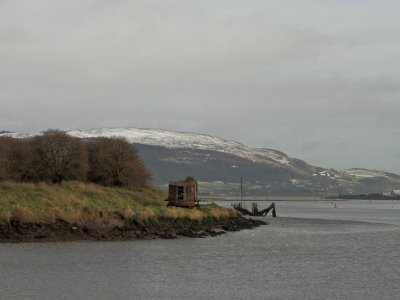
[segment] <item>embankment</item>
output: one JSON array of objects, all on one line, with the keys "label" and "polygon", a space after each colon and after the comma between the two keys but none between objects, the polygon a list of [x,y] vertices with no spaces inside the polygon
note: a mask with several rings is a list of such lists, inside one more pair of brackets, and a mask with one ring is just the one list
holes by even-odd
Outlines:
[{"label": "embankment", "polygon": [[175,238],[179,236],[195,237],[214,236],[230,231],[253,228],[266,223],[260,221],[243,218],[237,211],[229,208],[223,208],[216,205],[206,205],[196,209],[186,209],[166,206],[164,200],[165,194],[156,190],[129,191],[125,189],[106,187],[78,182],[67,182],[60,185],[51,185],[43,183],[33,184],[26,184],[4,182],[0,184],[0,242],[37,241],[88,240],[110,240],[164,238]]}]

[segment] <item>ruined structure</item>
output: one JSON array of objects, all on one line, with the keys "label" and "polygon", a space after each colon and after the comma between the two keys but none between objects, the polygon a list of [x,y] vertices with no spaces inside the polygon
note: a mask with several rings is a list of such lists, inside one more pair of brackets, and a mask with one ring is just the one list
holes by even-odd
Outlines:
[{"label": "ruined structure", "polygon": [[273,203],[268,207],[264,209],[259,211],[258,208],[257,203],[255,202],[252,203],[252,211],[250,211],[243,207],[241,202],[233,205],[233,208],[245,215],[254,216],[265,216],[267,215],[269,211],[271,211],[273,217],[277,217],[275,205],[275,203]]},{"label": "ruined structure", "polygon": [[196,180],[192,177],[187,177],[187,179],[182,181],[170,181],[169,188],[168,199],[165,200],[168,201],[168,206],[184,207],[191,208],[195,207],[199,205],[198,197],[198,185]]}]

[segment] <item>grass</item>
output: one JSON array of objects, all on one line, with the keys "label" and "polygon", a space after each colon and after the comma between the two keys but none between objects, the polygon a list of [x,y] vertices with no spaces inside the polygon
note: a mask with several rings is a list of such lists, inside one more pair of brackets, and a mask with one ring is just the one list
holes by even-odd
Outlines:
[{"label": "grass", "polygon": [[85,225],[92,224],[98,225],[103,224],[109,226],[122,226],[126,220],[134,220],[139,223],[159,223],[166,219],[171,220],[179,219],[202,223],[211,218],[216,219],[232,217],[237,217],[238,213],[232,209],[220,207],[216,205],[206,205],[196,209],[188,209],[173,207],[167,207],[165,202],[166,194],[157,190],[151,189],[139,191],[133,191],[121,188],[99,186],[94,184],[72,181],[56,185],[44,183],[22,183],[0,182],[0,223],[7,224],[14,218],[26,223],[45,224],[50,224],[58,220],[62,220],[71,224]]}]

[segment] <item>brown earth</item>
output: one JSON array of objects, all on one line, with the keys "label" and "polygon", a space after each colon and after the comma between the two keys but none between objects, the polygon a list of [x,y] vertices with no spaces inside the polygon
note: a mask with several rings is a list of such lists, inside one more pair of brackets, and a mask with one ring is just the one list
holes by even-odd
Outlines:
[{"label": "brown earth", "polygon": [[245,229],[251,229],[267,223],[260,220],[256,220],[240,217],[232,218],[211,218],[204,222],[200,223],[187,220],[165,219],[154,222],[149,221],[145,224],[140,224],[133,220],[125,220],[124,226],[117,226],[111,227],[104,224],[89,224],[84,226],[76,224],[71,224],[61,220],[55,222],[50,224],[42,224],[24,223],[17,219],[11,220],[8,224],[0,226],[0,242],[25,242],[48,241],[98,240],[100,241],[119,240],[154,239],[156,238],[173,239],[180,237],[199,237],[216,236],[232,231],[237,231]]}]

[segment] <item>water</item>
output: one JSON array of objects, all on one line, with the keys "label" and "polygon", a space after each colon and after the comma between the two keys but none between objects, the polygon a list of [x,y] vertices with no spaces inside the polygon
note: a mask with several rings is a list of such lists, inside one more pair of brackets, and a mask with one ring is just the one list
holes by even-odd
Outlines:
[{"label": "water", "polygon": [[[337,202],[338,209],[330,202],[277,202],[278,219],[268,219],[270,225],[212,238],[113,242],[83,242],[0,244],[0,299],[6,299],[400,299],[400,202],[380,201],[371,203],[363,201]],[[259,209],[269,203],[259,203]]]}]

